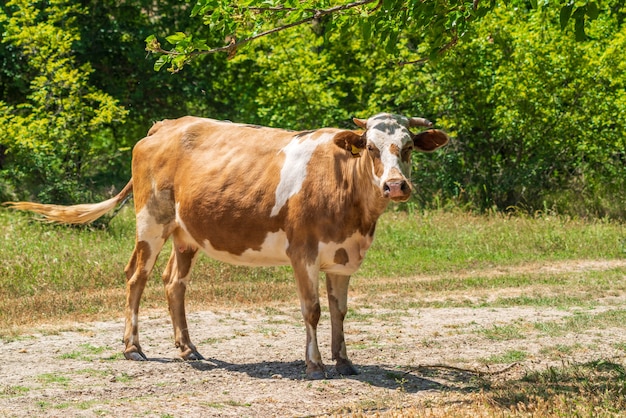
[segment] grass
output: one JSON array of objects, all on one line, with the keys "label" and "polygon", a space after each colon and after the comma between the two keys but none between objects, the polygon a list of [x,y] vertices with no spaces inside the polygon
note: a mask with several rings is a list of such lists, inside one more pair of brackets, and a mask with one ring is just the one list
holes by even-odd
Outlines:
[{"label": "grass", "polygon": [[558,411],[560,416],[617,416],[626,409],[626,373],[622,365],[608,361],[601,360],[577,365],[565,365],[561,367],[553,367],[541,372],[527,373],[522,379],[504,384],[495,386],[489,398],[489,402],[496,407],[507,407],[518,413],[526,413],[531,412],[535,416],[555,416],[554,411]]},{"label": "grass", "polygon": [[[617,259],[626,256],[626,229],[623,224],[601,220],[587,221],[552,216],[539,218],[497,215],[480,216],[467,213],[438,211],[413,214],[389,211],[379,220],[376,239],[361,268],[352,281],[352,293],[374,298],[389,292],[403,296],[416,296],[413,307],[492,304],[496,306],[527,305],[541,306],[572,305],[596,299],[599,294],[608,296],[626,291],[626,284],[623,278],[624,269],[568,274],[537,272],[493,274],[490,269],[522,266],[527,264],[579,259]],[[34,221],[32,216],[0,208],[0,337],[10,335],[10,330],[44,321],[104,319],[118,317],[123,313],[125,282],[123,270],[134,245],[134,217],[131,208],[124,208],[106,229],[50,225]],[[194,278],[188,298],[190,309],[221,305],[235,306],[279,303],[297,300],[290,267],[262,268],[231,266],[201,257],[194,269]],[[167,247],[161,254],[145,293],[142,308],[163,308],[165,304],[159,278],[169,254]],[[504,295],[490,299],[465,297],[459,299],[458,294],[468,295],[486,289],[526,289],[518,295]],[[577,292],[559,292],[564,288],[575,288]]]},{"label": "grass", "polygon": [[78,360],[89,361],[93,360],[98,357],[104,352],[108,350],[106,347],[97,347],[90,344],[80,344],[78,349],[71,352],[60,355],[59,358],[66,359],[73,359]]},{"label": "grass", "polygon": [[[384,316],[387,323],[399,323],[404,309],[447,307],[503,308],[516,306],[557,308],[574,312],[557,321],[497,323],[472,332],[495,343],[511,340],[516,346],[497,355],[474,359],[490,366],[526,361],[529,353],[523,349],[529,332],[550,338],[602,328],[623,328],[626,321],[623,297],[626,292],[626,267],[541,269],[546,264],[584,260],[613,260],[626,258],[626,225],[602,220],[581,220],[552,216],[533,218],[524,216],[484,215],[440,211],[410,214],[389,211],[380,220],[375,241],[360,271],[352,278],[350,295],[359,301],[350,305],[349,319],[363,322]],[[132,210],[125,209],[104,229],[63,227],[35,222],[31,216],[0,209],[0,338],[7,340],[21,338],[20,331],[42,323],[61,323],[70,321],[120,318],[123,313],[125,282],[123,270],[134,244],[134,220]],[[510,416],[610,416],[626,407],[626,375],[622,365],[607,360],[578,365],[565,364],[538,372],[527,372],[519,378],[484,380],[477,390],[447,403],[445,397],[400,409],[382,399],[371,406],[361,405],[350,416],[367,416],[366,410],[385,404],[390,416]],[[189,311],[225,306],[262,308],[267,315],[282,316],[277,321],[288,321],[282,308],[285,302],[297,304],[294,280],[289,267],[253,269],[227,265],[201,257],[196,265],[188,299]],[[159,276],[170,252],[165,248],[142,300],[142,309],[167,309]],[[99,360],[105,348],[85,344],[58,355],[68,359]],[[549,346],[542,354],[555,359],[585,347],[574,343]],[[39,384],[62,387],[71,384],[66,376],[38,375]],[[15,386],[2,388],[0,396],[12,396],[29,388]],[[350,350],[369,349],[379,344],[374,339],[366,344],[350,344]],[[256,332],[271,334],[275,332],[270,322]],[[391,372],[387,377],[402,386],[402,376]],[[217,409],[235,405],[227,402],[206,405]],[[615,347],[626,352],[626,342],[615,341]],[[204,340],[204,344],[219,344],[218,338]],[[592,311],[601,299],[604,311]],[[129,381],[129,376],[119,376],[117,381]],[[425,339],[421,344],[439,344]]]}]

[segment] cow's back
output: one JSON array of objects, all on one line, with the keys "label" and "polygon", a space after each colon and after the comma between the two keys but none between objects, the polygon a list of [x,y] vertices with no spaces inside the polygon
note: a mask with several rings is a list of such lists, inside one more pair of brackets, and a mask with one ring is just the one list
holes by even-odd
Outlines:
[{"label": "cow's back", "polygon": [[[333,167],[336,149],[331,140],[336,130],[325,130],[303,133],[190,117],[156,123],[145,138],[136,145],[133,155],[133,178],[142,185],[135,187],[136,207],[140,210],[144,205],[152,208],[150,212],[158,215],[160,224],[173,220],[182,231],[177,237],[189,245],[201,247],[213,257],[232,263],[256,265],[288,264],[289,260],[285,252],[288,239],[299,231],[306,233],[303,225],[319,221],[320,202],[325,202],[337,191],[337,187],[328,186],[328,181],[336,178],[336,173],[329,173],[320,166]],[[303,190],[311,192],[311,182],[320,183],[324,188],[316,187],[309,204]]]}]

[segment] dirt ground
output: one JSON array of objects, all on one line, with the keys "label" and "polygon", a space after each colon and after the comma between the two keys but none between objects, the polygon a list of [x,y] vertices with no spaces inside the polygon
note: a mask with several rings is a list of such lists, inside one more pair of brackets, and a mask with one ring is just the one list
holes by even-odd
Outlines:
[{"label": "dirt ground", "polygon": [[[520,377],[524,372],[567,362],[582,362],[602,358],[624,363],[626,353],[615,346],[626,341],[623,328],[596,329],[557,337],[547,337],[529,326],[523,338],[491,338],[486,330],[514,325],[563,320],[578,310],[525,307],[499,308],[440,308],[389,310],[361,302],[357,296],[348,301],[352,311],[346,320],[346,336],[349,355],[361,373],[353,377],[338,376],[334,371],[330,357],[330,323],[327,311],[323,311],[319,329],[320,349],[328,367],[328,380],[310,381],[304,379],[304,326],[297,306],[281,305],[244,309],[219,309],[189,314],[189,326],[193,340],[207,360],[195,362],[179,361],[173,343],[171,324],[165,310],[144,312],[140,322],[140,338],[149,362],[124,361],[122,354],[123,321],[67,324],[53,327],[42,326],[10,341],[0,341],[0,416],[93,417],[210,417],[321,416],[362,411],[387,411],[408,406],[440,407],[457,402],[479,389],[475,371],[496,373],[502,378]],[[562,272],[626,267],[626,260],[569,262],[533,267]],[[516,350],[527,352],[525,359],[499,363],[493,359]],[[549,350],[560,345],[574,347],[567,355],[551,356]],[[615,307],[616,299],[584,311],[591,314]],[[493,275],[507,273],[495,269]]]}]

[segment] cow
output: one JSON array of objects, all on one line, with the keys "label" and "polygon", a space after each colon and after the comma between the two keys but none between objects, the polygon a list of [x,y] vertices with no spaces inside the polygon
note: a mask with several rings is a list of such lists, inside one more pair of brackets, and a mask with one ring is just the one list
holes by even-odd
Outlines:
[{"label": "cow", "polygon": [[[132,153],[132,178],[117,195],[101,203],[64,206],[23,202],[8,202],[11,208],[39,213],[52,222],[75,224],[90,223],[113,209],[132,193],[134,197],[136,224],[136,244],[125,270],[126,288],[124,355],[129,360],[147,360],[139,342],[138,315],[141,296],[156,259],[169,237],[173,242],[171,254],[162,277],[174,331],[175,344],[184,360],[203,360],[202,356],[190,339],[184,301],[192,267],[200,251],[222,262],[250,266],[291,265],[306,329],[305,363],[307,379],[322,379],[327,375],[318,346],[317,327],[320,316],[319,272],[325,272],[331,325],[331,349],[336,371],[343,376],[359,373],[347,356],[343,327],[347,309],[347,295],[350,276],[358,270],[373,240],[377,221],[390,202],[408,201],[413,189],[411,181],[411,151],[432,152],[448,143],[448,136],[425,119],[382,113],[366,119],[353,119],[359,130],[328,128],[300,132],[189,116],[157,122],[135,146]],[[409,128],[431,128],[414,133]]]}]

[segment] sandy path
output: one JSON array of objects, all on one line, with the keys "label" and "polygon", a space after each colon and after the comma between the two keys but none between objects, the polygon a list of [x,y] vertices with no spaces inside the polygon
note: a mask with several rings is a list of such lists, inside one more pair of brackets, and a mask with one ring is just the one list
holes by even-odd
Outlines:
[{"label": "sandy path", "polygon": [[[528,369],[537,369],[564,362],[582,362],[600,358],[609,358],[623,363],[625,359],[626,334],[623,327],[598,329],[550,337],[536,330],[533,324],[565,320],[581,310],[524,307],[502,308],[442,308],[387,310],[372,305],[362,306],[357,299],[350,301],[351,311],[346,323],[346,337],[350,356],[361,372],[359,376],[344,378],[335,374],[330,359],[330,336],[328,312],[323,310],[319,331],[322,355],[329,366],[329,379],[320,381],[304,381],[304,327],[297,307],[286,305],[243,310],[227,310],[196,312],[189,315],[189,324],[193,340],[207,360],[199,362],[179,362],[172,338],[171,324],[165,310],[147,313],[141,320],[140,338],[149,362],[128,362],[121,357],[123,321],[71,324],[34,330],[10,341],[0,341],[0,416],[94,417],[285,416],[307,416],[376,409],[455,402],[479,388],[472,370],[496,371],[512,363],[494,364],[493,358],[516,350],[526,352],[526,357],[507,371],[506,376],[518,377]],[[626,260],[611,262],[558,263],[540,268],[564,271],[603,269],[626,266]],[[494,339],[488,330],[511,325],[526,331],[523,336]],[[625,306],[620,302],[613,301],[584,311],[589,315]],[[572,347],[565,356],[549,354],[559,345]],[[440,365],[459,367],[464,370],[436,367]]]}]

